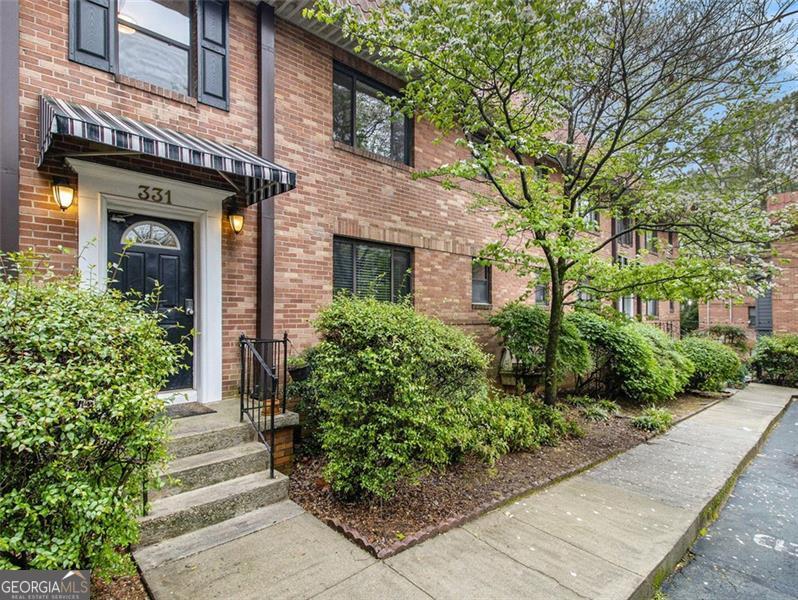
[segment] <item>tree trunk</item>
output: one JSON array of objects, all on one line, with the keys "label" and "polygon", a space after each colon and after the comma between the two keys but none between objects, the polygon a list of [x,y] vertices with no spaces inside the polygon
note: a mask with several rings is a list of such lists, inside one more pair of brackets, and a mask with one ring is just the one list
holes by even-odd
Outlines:
[{"label": "tree trunk", "polygon": [[548,405],[555,405],[557,398],[558,387],[557,374],[557,354],[563,314],[563,302],[564,290],[559,277],[552,277],[550,315],[544,367],[544,402]]}]

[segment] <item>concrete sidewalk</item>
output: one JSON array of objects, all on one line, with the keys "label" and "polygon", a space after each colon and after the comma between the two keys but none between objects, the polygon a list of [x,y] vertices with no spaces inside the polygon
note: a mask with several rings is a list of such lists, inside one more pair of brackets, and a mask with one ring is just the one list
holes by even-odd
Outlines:
[{"label": "concrete sidewalk", "polygon": [[592,470],[524,498],[386,560],[378,561],[290,502],[244,521],[220,523],[215,541],[197,554],[190,540],[175,539],[172,546],[160,548],[142,568],[147,585],[156,598],[377,598],[634,598],[651,596],[653,580],[667,574],[688,548],[722,493],[743,463],[755,453],[765,433],[798,390],[753,384],[738,394],[675,426],[669,433],[637,447]]}]

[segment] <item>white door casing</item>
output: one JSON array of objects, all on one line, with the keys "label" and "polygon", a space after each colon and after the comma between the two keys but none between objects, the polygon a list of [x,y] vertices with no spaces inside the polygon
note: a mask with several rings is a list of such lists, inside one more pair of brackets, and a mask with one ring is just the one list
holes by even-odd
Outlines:
[{"label": "white door casing", "polygon": [[[79,267],[84,283],[105,288],[108,259],[107,216],[108,210],[125,211],[138,214],[189,221],[195,223],[195,330],[196,328],[194,389],[165,392],[174,402],[196,401],[205,402],[220,400],[222,396],[222,220],[224,216],[223,202],[231,192],[70,158],[66,161],[78,175]],[[161,202],[140,199],[147,196],[160,198]],[[166,189],[171,203],[166,203]],[[153,193],[154,187],[162,191]]]}]

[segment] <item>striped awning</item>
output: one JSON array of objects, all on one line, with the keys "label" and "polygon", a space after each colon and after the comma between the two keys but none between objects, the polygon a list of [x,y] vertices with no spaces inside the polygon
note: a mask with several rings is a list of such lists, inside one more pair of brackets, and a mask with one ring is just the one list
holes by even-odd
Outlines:
[{"label": "striped awning", "polygon": [[154,126],[106,112],[46,96],[40,96],[40,151],[37,165],[42,165],[46,153],[52,144],[54,134],[60,134],[100,144],[121,152],[138,153],[234,176],[226,179],[243,181],[245,189],[238,189],[239,194],[250,204],[296,188],[296,174],[291,171],[243,149],[172,130]]}]

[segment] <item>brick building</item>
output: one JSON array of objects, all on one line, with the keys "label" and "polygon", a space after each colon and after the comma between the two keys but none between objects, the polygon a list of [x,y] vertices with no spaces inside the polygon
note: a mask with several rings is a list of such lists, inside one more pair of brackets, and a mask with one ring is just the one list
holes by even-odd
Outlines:
[{"label": "brick building", "polygon": [[[742,301],[735,302],[716,300],[699,304],[698,309],[699,330],[718,324],[730,324],[744,328],[749,338],[754,341],[759,335],[767,335],[773,333],[798,333],[798,240],[793,237],[774,245],[774,258],[781,271],[774,280],[772,288],[768,294],[759,298],[746,298]],[[768,201],[768,209],[778,210],[798,202],[798,192],[789,192],[776,195]]]},{"label": "brick building", "polygon": [[[175,318],[195,328],[193,369],[172,384],[186,398],[208,401],[235,394],[239,376],[239,334],[267,337],[287,331],[296,352],[316,340],[310,321],[331,299],[335,289],[361,290],[368,287],[388,301],[411,291],[417,308],[468,330],[495,351],[493,333],[484,322],[490,310],[520,296],[525,283],[501,271],[472,267],[472,257],[495,236],[488,215],[467,210],[472,199],[465,193],[446,191],[432,181],[413,181],[411,173],[456,159],[459,151],[452,143],[434,143],[435,133],[426,122],[394,119],[378,96],[400,88],[400,81],[352,54],[335,31],[303,20],[300,3],[128,0],[24,0],[0,3],[0,73],[4,84],[0,97],[0,246],[5,250],[32,248],[50,254],[62,273],[74,269],[106,285],[105,264],[128,243],[126,276],[114,285],[144,290],[156,279],[165,284],[169,302],[186,310]],[[619,309],[678,332],[679,306],[668,302],[643,302],[631,297],[619,302]],[[644,236],[631,236],[606,251],[616,257],[632,256],[641,246],[658,247]],[[615,223],[600,214],[600,235],[608,235]],[[538,290],[536,301],[546,303],[545,290]]]}]

